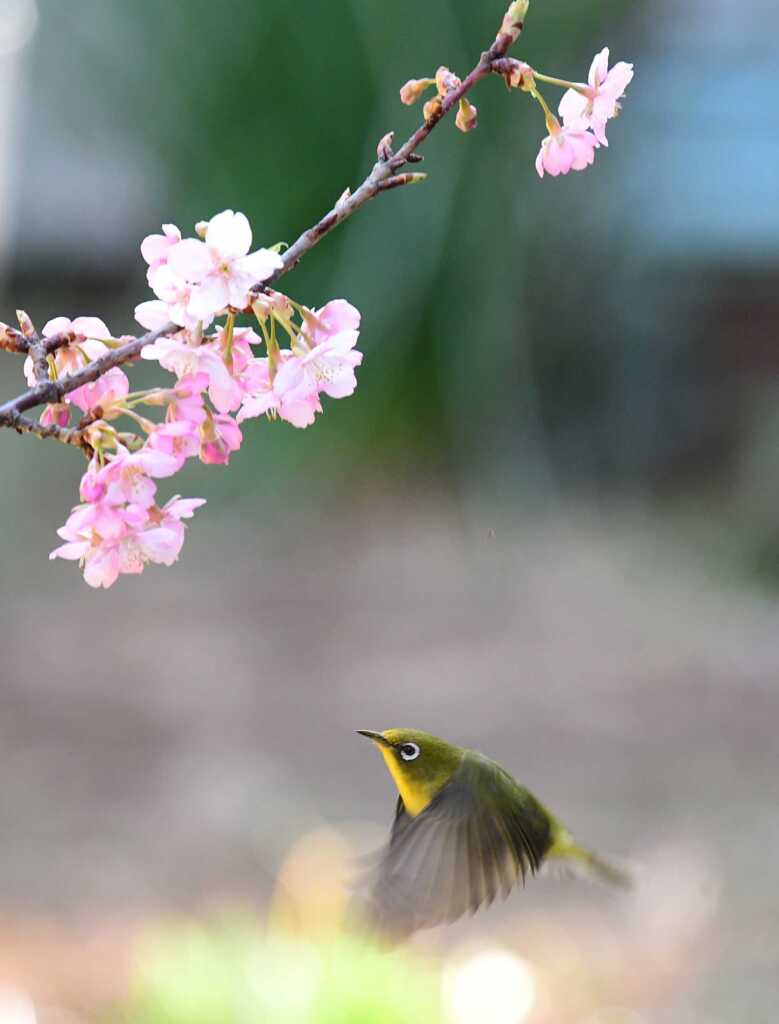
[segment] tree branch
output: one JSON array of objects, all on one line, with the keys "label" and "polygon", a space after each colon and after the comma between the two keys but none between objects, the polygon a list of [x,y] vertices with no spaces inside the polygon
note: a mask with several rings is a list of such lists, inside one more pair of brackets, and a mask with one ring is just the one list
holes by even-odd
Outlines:
[{"label": "tree branch", "polygon": [[[393,154],[386,135],[380,146],[381,156],[368,175],[355,192],[344,197],[314,225],[303,232],[281,256],[283,265],[265,281],[256,285],[253,291],[258,294],[288,272],[336,226],[349,218],[366,203],[384,191],[420,180],[420,175],[398,173],[404,165],[421,159],[416,152],[437,125],[481,79],[489,75],[521,33],[527,4],[524,0],[514,0],[504,17],[501,29],[491,47],[481,55],[478,63],[456,88],[450,89],[427,118]],[[14,399],[0,405],[0,425],[44,437],[52,437],[64,443],[91,450],[79,431],[55,426],[43,426],[21,414],[41,404],[61,402],[66,395],[85,384],[95,381],[110,369],[138,358],[143,348],[163,336],[176,333],[182,329],[172,321],[159,328],[127,341],[96,359],[80,370],[54,381],[48,379],[47,355],[71,339],[65,334],[39,341],[37,336],[27,342],[16,336],[7,338],[2,346],[16,351],[28,351],[33,357],[38,384]]]},{"label": "tree branch", "polygon": [[54,424],[46,425],[25,416],[21,412],[13,411],[8,414],[8,420],[5,424],[20,433],[29,433],[41,438],[53,438],[63,443],[75,446],[83,450],[87,456],[91,457],[93,450],[80,428],[65,428]]}]

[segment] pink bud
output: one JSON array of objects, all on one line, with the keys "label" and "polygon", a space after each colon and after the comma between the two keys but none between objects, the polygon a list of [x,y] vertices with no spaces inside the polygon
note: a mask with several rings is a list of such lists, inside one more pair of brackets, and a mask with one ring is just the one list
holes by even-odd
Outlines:
[{"label": "pink bud", "polygon": [[429,78],[423,78],[421,79],[412,79],[406,82],[402,87],[400,91],[400,98],[402,103],[406,105],[412,105],[418,101],[426,90],[431,86],[435,84],[435,79]]},{"label": "pink bud", "polygon": [[465,133],[469,132],[476,128],[478,119],[477,114],[477,108],[466,99],[462,98],[459,103],[459,107],[455,121],[456,127],[461,131]]},{"label": "pink bud", "polygon": [[442,102],[440,97],[436,95],[436,97],[426,102],[423,108],[423,116],[426,123],[432,123],[440,117],[442,109]]},{"label": "pink bud", "polygon": [[443,98],[449,92],[461,86],[461,79],[444,66],[440,66],[436,72],[435,81],[436,86],[439,96]]}]

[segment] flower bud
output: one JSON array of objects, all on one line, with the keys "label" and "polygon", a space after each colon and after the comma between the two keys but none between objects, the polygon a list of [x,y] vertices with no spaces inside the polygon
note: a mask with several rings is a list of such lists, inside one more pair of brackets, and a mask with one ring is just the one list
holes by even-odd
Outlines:
[{"label": "flower bud", "polygon": [[456,117],[455,122],[457,128],[464,133],[472,131],[477,125],[477,108],[465,98],[460,98],[459,107]]},{"label": "flower bud", "polygon": [[406,105],[412,105],[418,101],[426,90],[431,86],[435,84],[435,79],[426,78],[420,79],[412,79],[406,82],[402,87],[400,91],[400,98],[402,103]]},{"label": "flower bud", "polygon": [[195,224],[195,233],[200,239],[205,240],[206,235],[209,225],[209,221],[200,221]]},{"label": "flower bud", "polygon": [[423,115],[425,122],[430,123],[438,119],[442,110],[442,99],[437,95],[436,97],[426,102],[423,108]]},{"label": "flower bud", "polygon": [[436,86],[439,96],[443,98],[449,92],[461,86],[461,79],[444,66],[440,66],[436,72],[435,81]]},{"label": "flower bud", "polygon": [[524,21],[528,11],[529,5],[529,0],[513,0],[504,16],[499,36],[504,35],[510,37],[510,43],[516,42],[520,35],[524,26]]},{"label": "flower bud", "polygon": [[392,144],[395,133],[394,131],[389,131],[381,138],[377,146],[377,156],[380,161],[387,161],[393,156]]},{"label": "flower bud", "polygon": [[504,58],[503,62],[499,62],[501,66],[501,72],[506,82],[508,88],[517,88],[526,92],[532,92],[535,88],[534,72],[531,66],[524,62],[510,58]]},{"label": "flower bud", "polygon": [[13,351],[25,350],[26,346],[19,346],[22,339],[22,335],[20,331],[4,323],[0,323],[0,348],[4,348]]},{"label": "flower bud", "polygon": [[34,338],[36,333],[34,326],[28,314],[22,310],[17,310],[16,314],[23,336],[28,339]]},{"label": "flower bud", "polygon": [[107,448],[116,448],[118,441],[117,430],[101,419],[91,424],[87,425],[82,432],[85,439],[94,450],[103,450]]}]

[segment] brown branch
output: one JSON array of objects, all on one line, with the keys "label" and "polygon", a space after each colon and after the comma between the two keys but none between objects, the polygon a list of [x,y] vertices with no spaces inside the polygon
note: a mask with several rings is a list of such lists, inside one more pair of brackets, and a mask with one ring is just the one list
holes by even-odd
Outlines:
[{"label": "brown branch", "polygon": [[80,429],[62,427],[56,424],[44,425],[37,421],[25,416],[21,412],[13,411],[8,414],[8,420],[6,425],[20,433],[29,433],[41,438],[53,438],[63,443],[75,446],[83,450],[89,458],[93,453],[93,449]]},{"label": "brown branch", "polygon": [[33,363],[33,368],[36,380],[39,384],[48,380],[50,375],[45,340],[42,341],[36,333],[33,337],[29,339],[29,354]]},{"label": "brown branch", "polygon": [[[437,125],[481,79],[492,73],[494,63],[502,59],[521,33],[528,4],[525,0],[514,0],[504,16],[501,28],[492,46],[482,54],[477,64],[460,84],[446,93],[432,115],[415,130],[396,153],[391,151],[389,134],[382,139],[381,156],[369,174],[355,192],[344,197],[314,225],[302,233],[281,257],[283,265],[266,280],[256,285],[253,291],[258,294],[289,271],[337,225],[348,219],[367,202],[382,192],[420,179],[418,175],[397,173],[406,163],[417,163],[420,158],[416,151]],[[71,339],[65,335],[29,343],[29,350],[36,362],[36,386],[0,406],[0,425],[35,434],[40,437],[51,437],[83,448],[85,443],[74,439],[78,432],[56,427],[43,427],[20,414],[41,404],[61,402],[65,395],[87,383],[93,382],[111,369],[138,357],[143,348],[160,337],[178,332],[182,328],[171,322],[162,327],[130,340],[101,356],[80,370],[53,381],[48,379],[48,364],[45,378],[41,377],[47,353]],[[35,344],[41,349],[38,360],[33,352]]]}]

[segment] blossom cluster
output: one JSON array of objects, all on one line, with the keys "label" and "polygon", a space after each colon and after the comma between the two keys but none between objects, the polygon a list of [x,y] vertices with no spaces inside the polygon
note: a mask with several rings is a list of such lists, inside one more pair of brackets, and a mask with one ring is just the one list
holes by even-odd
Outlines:
[{"label": "blossom cluster", "polygon": [[561,99],[558,109],[562,124],[551,113],[543,102],[549,134],[542,142],[535,166],[540,177],[547,173],[553,176],[567,173],[571,170],[582,170],[594,162],[595,150],[601,146],[607,146],[606,123],[620,112],[620,100],[633,77],[633,65],[622,61],[609,68],[609,48],[603,48],[592,61],[587,83],[571,84]]},{"label": "blossom cluster", "polygon": [[[493,69],[503,75],[509,88],[517,88],[529,94],[539,102],[544,113],[548,134],[543,140],[535,164],[539,176],[567,174],[570,170],[583,170],[594,162],[596,148],[608,146],[606,124],[620,112],[620,100],[633,77],[633,65],[622,61],[609,68],[609,48],[603,48],[592,61],[587,83],[570,82],[544,75],[520,60],[504,59],[497,60]],[[438,94],[424,105],[423,116],[427,122],[438,116],[447,93],[459,88],[462,81],[446,68],[440,67],[434,78],[411,79],[402,86],[400,93],[401,102],[408,105],[414,103],[434,85]],[[461,97],[455,124],[462,132],[469,132],[478,125],[477,110],[465,97]],[[558,108],[559,119],[553,114],[538,88],[539,81],[561,86],[566,89]]]},{"label": "blossom cluster", "polygon": [[[262,284],[282,265],[276,250],[263,248],[251,253],[251,230],[245,215],[227,210],[195,228],[201,238],[183,239],[175,225],[163,225],[162,234],[146,237],[140,250],[148,266],[147,278],[157,297],[136,307],[136,320],[150,330],[171,323],[178,327],[142,349],[141,355],[175,376],[170,386],[131,392],[127,375],[117,366],[43,410],[42,421],[67,427],[74,405],[83,414],[79,427],[94,453],[80,484],[81,502],[58,532],[64,542],[49,557],[80,561],[88,585],[107,588],[123,573],[140,573],[148,562],[169,565],[177,560],[184,541],[185,523],[205,499],[174,497],[164,504],[157,502],[157,480],[174,476],[191,457],[212,465],[226,465],[243,442],[242,422],[263,415],[305,429],[323,411],[322,395],[337,399],[353,394],[362,353],[357,350],[361,313],[343,298],[330,301],[320,309],[311,309]],[[117,342],[99,318],[57,318],[44,325],[42,338],[67,337],[49,357],[50,374],[55,379],[82,368]],[[163,419],[155,421],[138,412],[141,405],[164,410]],[[132,422],[135,433],[120,432],[113,422],[123,416]],[[34,362],[29,357],[24,368],[29,384],[35,384]],[[235,321],[242,312],[252,315],[255,326],[239,326]]]}]

